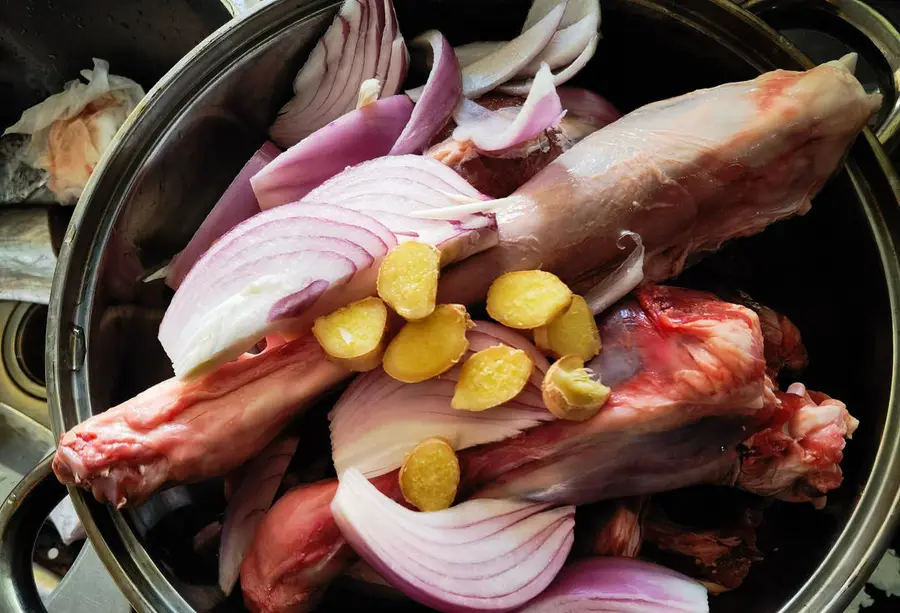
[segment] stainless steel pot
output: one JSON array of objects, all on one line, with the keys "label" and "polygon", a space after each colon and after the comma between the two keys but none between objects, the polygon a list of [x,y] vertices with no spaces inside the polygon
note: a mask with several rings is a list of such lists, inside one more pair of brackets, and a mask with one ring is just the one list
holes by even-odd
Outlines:
[{"label": "stainless steel pot", "polygon": [[[139,280],[183,245],[240,166],[264,138],[265,129],[288,94],[292,76],[337,9],[331,0],[282,0],[229,23],[205,40],[159,82],[125,126],[81,198],[61,251],[48,323],[48,384],[54,433],[63,431],[169,375],[168,364],[154,337],[158,316],[171,296],[157,285],[144,285]],[[805,218],[779,224],[757,237],[736,242],[691,271],[681,282],[697,283],[726,273],[730,283],[791,316],[804,332],[813,362],[804,380],[845,400],[863,424],[845,452],[845,483],[820,513],[805,505],[774,504],[761,539],[766,555],[740,591],[714,598],[713,611],[839,613],[850,600],[882,554],[896,520],[900,479],[900,410],[895,392],[899,370],[900,278],[900,185],[875,135],[867,130],[853,147],[845,170],[832,180]],[[603,46],[579,81],[607,95],[622,109],[701,87],[748,77],[776,67],[798,69],[811,65],[783,36],[726,0],[603,0]],[[214,586],[214,578],[159,547],[153,526],[165,525],[154,509],[178,509],[180,523],[221,513],[217,484],[198,484],[163,493],[138,511],[118,512],[71,491],[91,540],[113,577],[139,613],[188,613],[205,610],[240,611],[239,594],[224,601]],[[830,28],[847,27],[875,38],[860,47],[874,67],[887,99],[878,134],[891,144],[897,123],[897,32],[854,0],[821,1],[786,11],[780,5],[753,3],[751,8],[787,22],[819,15]],[[514,0],[468,0],[396,1],[407,36],[438,26],[454,43],[509,36],[528,5]],[[412,604],[379,601],[339,587],[331,591],[321,610],[421,610]],[[0,584],[0,609],[14,613],[36,606],[8,584]]]}]

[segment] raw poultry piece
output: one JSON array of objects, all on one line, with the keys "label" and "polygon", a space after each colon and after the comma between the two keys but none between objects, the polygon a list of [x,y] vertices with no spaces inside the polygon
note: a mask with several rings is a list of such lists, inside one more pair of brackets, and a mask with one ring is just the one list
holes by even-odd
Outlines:
[{"label": "raw poultry piece", "polygon": [[680,273],[691,253],[715,250],[727,239],[755,234],[773,222],[807,212],[812,198],[838,166],[848,146],[881,104],[881,96],[867,94],[850,70],[852,57],[803,72],[775,71],[746,82],[728,84],[647,105],[597,131],[560,156],[508,198],[491,203],[499,225],[500,245],[453,267],[443,278],[441,300],[466,303],[483,297],[492,279],[505,272],[540,267],[557,274],[579,292],[607,275],[610,264],[622,257],[617,242],[623,229],[640,234],[647,251],[644,280],[655,283]]},{"label": "raw poultry piece", "polygon": [[[497,210],[501,244],[448,270],[441,280],[441,302],[475,302],[484,298],[489,283],[505,270],[547,265],[574,279],[595,279],[622,257],[617,244],[623,228],[640,232],[647,247],[647,278],[659,279],[680,269],[690,251],[713,249],[726,238],[759,232],[768,224],[808,208],[810,198],[837,167],[842,154],[879,104],[879,97],[867,95],[843,63],[833,63],[802,73],[776,71],[750,82],[729,84],[641,108],[586,138],[543,170]],[[98,471],[81,472],[86,484],[118,461],[113,448],[74,442],[103,437],[112,419],[143,421],[144,436],[170,441],[163,451],[171,477],[189,481],[210,475],[211,466],[179,446],[184,440],[207,440],[229,456],[228,467],[239,465],[270,441],[260,441],[258,446],[227,445],[231,432],[203,421],[183,422],[176,438],[165,429],[171,418],[165,408],[188,402],[180,397],[189,388],[169,380],[118,407],[114,417],[99,415],[78,426],[77,434],[65,435],[57,460],[57,473],[62,482],[75,484],[72,469],[60,470],[68,462],[75,468],[97,466]],[[286,420],[282,394],[266,392],[249,407],[228,405],[228,411],[255,413],[256,436],[271,439]],[[335,379],[304,374],[298,378],[309,398],[333,385]],[[129,478],[128,490],[138,499],[148,496],[163,480]],[[106,489],[125,476],[114,470],[104,480]],[[306,364],[325,359],[316,348]],[[150,421],[148,406],[162,407]],[[313,373],[330,367],[315,362]]]},{"label": "raw poultry piece", "polygon": [[[757,315],[745,307],[724,302],[709,294],[669,287],[647,286],[612,310],[599,325],[605,345],[597,369],[613,390],[609,401],[596,417],[586,422],[557,421],[540,425],[508,441],[476,447],[459,453],[462,472],[461,491],[480,492],[482,496],[524,498],[536,501],[585,504],[611,498],[652,493],[700,483],[733,484],[741,462],[740,444],[777,414],[779,401],[765,370],[763,339]],[[302,561],[303,544],[325,529],[305,514],[325,512],[304,502],[303,512],[289,514],[306,496],[297,489],[293,497],[278,500],[251,548],[252,556],[266,557],[271,568],[284,569],[271,558],[294,560],[292,572],[242,574],[242,586],[251,610],[269,613],[306,611],[283,598],[259,599],[258,594],[284,594],[280,584],[294,581],[295,574],[310,577]],[[338,538],[328,546],[317,540],[315,557],[343,557],[348,545]],[[374,483],[388,496],[396,497],[396,472],[379,477]],[[320,504],[330,502],[320,489],[315,492]],[[321,586],[302,584],[307,592]],[[753,491],[761,491],[762,484],[755,482]],[[338,484],[330,482],[332,496]],[[842,448],[843,439],[831,443]]]},{"label": "raw poultry piece", "polygon": [[320,393],[348,376],[349,372],[327,359],[311,334],[299,339],[228,364],[203,378],[186,382],[170,379],[80,424],[62,436],[53,463],[53,469],[60,482],[90,490],[98,501],[121,507],[127,504],[139,504],[166,482],[186,482],[227,474],[263,449],[291,419],[310,404]]}]

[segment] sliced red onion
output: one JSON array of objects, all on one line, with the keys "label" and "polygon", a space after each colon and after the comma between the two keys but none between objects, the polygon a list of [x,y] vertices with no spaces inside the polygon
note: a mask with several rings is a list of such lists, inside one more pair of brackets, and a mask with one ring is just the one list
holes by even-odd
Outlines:
[{"label": "sliced red onion", "polygon": [[[595,53],[599,39],[599,34],[595,34],[590,40],[584,49],[573,62],[560,71],[553,74],[553,81],[554,85],[559,86],[573,78],[588,63]],[[497,88],[499,92],[511,95],[527,95],[531,88],[534,79],[530,79],[525,81],[507,83]]]},{"label": "sliced red onion", "polygon": [[355,211],[333,206],[290,205],[261,213],[240,224],[219,240],[195,265],[175,294],[160,326],[159,339],[172,361],[176,376],[183,377],[203,367],[234,359],[250,349],[267,334],[304,328],[320,312],[313,308],[328,290],[353,279],[357,272],[361,273],[360,281],[369,282],[369,269],[397,242],[393,234],[371,217]]},{"label": "sliced red onion", "polygon": [[495,52],[508,43],[505,41],[478,41],[471,43],[455,47],[454,52],[461,67],[465,67]]},{"label": "sliced red onion", "polygon": [[[501,114],[489,111],[476,103],[466,100],[454,115],[457,126],[453,133],[453,139],[461,142],[470,141],[479,152],[496,155],[508,151],[536,138],[548,129],[557,125],[565,113],[555,90],[550,69],[547,64],[543,64],[535,79],[526,101],[511,121]],[[466,112],[473,107],[479,108],[477,114]]]},{"label": "sliced red onion", "polygon": [[460,202],[483,202],[488,200],[453,170],[430,158],[418,155],[404,155],[380,158],[351,168],[331,179],[305,197],[303,202],[321,202],[337,204],[342,207],[361,211],[376,219],[404,240],[414,239],[434,245],[452,254],[453,262],[495,245],[497,240],[496,221],[492,215],[462,213],[452,218],[440,220],[418,219],[415,214],[424,210],[449,208]]},{"label": "sliced red onion", "polygon": [[241,564],[254,538],[259,525],[273,501],[283,477],[297,448],[298,438],[288,438],[272,443],[239,470],[244,476],[238,479],[239,485],[230,498],[225,513],[219,552],[219,586],[226,595],[230,594],[238,578]]},{"label": "sliced red onion", "polygon": [[416,601],[440,611],[462,613],[486,611],[503,612],[518,608],[542,592],[560,570],[572,546],[575,508],[570,506],[548,510],[547,505],[507,500],[478,499],[469,501],[442,511],[421,513],[409,510],[383,495],[356,469],[343,472],[331,509],[340,530],[359,555],[393,586]]},{"label": "sliced red onion", "polygon": [[267,142],[258,150],[244,166],[215,205],[185,248],[175,256],[166,269],[166,284],[173,289],[177,289],[194,264],[213,243],[232,228],[260,211],[260,207],[249,180],[282,152],[272,142]]},{"label": "sliced red onion", "polygon": [[600,9],[599,0],[569,0],[557,31],[539,55],[516,74],[518,78],[533,77],[539,69],[542,63],[546,63],[553,69],[568,65],[578,57],[597,33],[600,25]]},{"label": "sliced red onion", "polygon": [[548,589],[522,609],[519,613],[578,613],[601,612],[658,613],[709,613],[709,607],[707,590],[703,585],[681,574],[664,567],[631,558],[617,557],[595,557],[568,564],[559,574]]},{"label": "sliced red onion", "polygon": [[464,258],[497,244],[497,222],[491,214],[462,214],[450,220],[418,220],[410,215],[425,208],[447,208],[461,199],[482,202],[485,198],[453,171],[437,161],[416,155],[382,157],[353,167],[326,181],[299,202],[262,212],[231,230],[200,259],[175,295],[161,324],[159,338],[172,361],[177,376],[182,378],[236,358],[272,332],[300,334],[308,328],[315,317],[374,293],[378,262],[399,239],[415,238],[436,246],[446,254],[445,264]]},{"label": "sliced red onion", "polygon": [[462,74],[463,94],[469,98],[475,98],[507,81],[515,75],[544,49],[556,31],[566,7],[566,0],[564,0],[552,9],[532,27],[494,52],[463,68]]},{"label": "sliced red onion", "polygon": [[354,108],[361,83],[376,77],[383,85],[381,95],[387,98],[396,94],[405,75],[407,64],[407,51],[397,25],[393,4],[388,0],[346,0],[335,19],[298,74],[294,83],[295,96],[282,108],[277,119],[270,130],[270,136],[275,142],[285,147],[291,146]]},{"label": "sliced red onion", "polygon": [[502,343],[526,351],[535,363],[535,369],[527,386],[514,400],[482,412],[459,411],[452,408],[451,403],[460,367],[455,367],[440,377],[416,384],[404,384],[390,377],[380,368],[357,377],[329,414],[334,465],[338,475],[352,467],[357,469],[370,479],[399,468],[410,449],[424,439],[437,436],[445,438],[458,450],[510,438],[525,430],[554,419],[543,403],[540,386],[549,365],[546,359],[534,345],[519,333],[490,322],[479,322],[467,334],[470,354]]},{"label": "sliced red onion", "polygon": [[267,209],[280,204],[299,200],[323,182],[350,166],[388,154],[409,121],[414,106],[407,96],[398,95],[380,100],[345,114],[307,137],[277,157],[267,166],[255,175],[250,182],[261,209]]},{"label": "sliced red onion", "polygon": [[[598,0],[569,0],[566,6],[565,12],[560,22],[559,28],[564,29],[574,24],[587,15],[596,10],[599,14],[600,9]],[[559,0],[534,0],[521,30],[523,32],[531,28],[539,21],[548,14],[550,10],[559,4]]]},{"label": "sliced red onion", "polygon": [[390,50],[391,56],[387,74],[386,75],[382,95],[386,95],[385,92],[391,92],[392,95],[398,92],[406,76],[409,63],[409,54],[403,37],[398,33],[392,42]]},{"label": "sliced red onion", "polygon": [[628,236],[634,241],[635,247],[622,263],[609,275],[598,284],[585,293],[584,297],[594,314],[598,315],[604,311],[630,292],[640,284],[643,279],[643,266],[645,250],[640,235],[629,231],[622,231],[618,243],[619,248],[624,248],[623,239]]},{"label": "sliced red onion", "polygon": [[415,153],[422,153],[435,134],[444,126],[458,104],[462,94],[462,88],[460,67],[452,48],[444,36],[436,30],[430,30],[413,41],[414,45],[430,45],[433,55],[432,67],[427,82],[416,97],[416,104],[410,120],[390,151],[392,155]]}]

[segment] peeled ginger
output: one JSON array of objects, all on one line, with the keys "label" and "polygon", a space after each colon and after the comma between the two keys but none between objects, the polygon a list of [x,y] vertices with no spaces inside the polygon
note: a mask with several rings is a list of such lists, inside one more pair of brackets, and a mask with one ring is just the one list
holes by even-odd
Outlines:
[{"label": "peeled ginger", "polygon": [[388,321],[386,305],[380,299],[371,297],[350,304],[335,311],[328,315],[317,318],[313,326],[313,333],[327,355],[333,360],[354,371],[363,372],[376,368],[381,362]]},{"label": "peeled ginger", "polygon": [[411,241],[399,245],[389,252],[383,261],[378,273],[377,286],[378,295],[402,317],[408,320],[419,320],[431,314],[435,309],[441,258],[441,252],[429,244]]},{"label": "peeled ginger", "polygon": [[576,295],[566,310],[548,324],[534,330],[534,336],[535,344],[543,350],[558,358],[568,355],[576,355],[584,361],[588,361],[599,353],[602,345],[593,313],[583,297]]},{"label": "peeled ginger", "polygon": [[563,312],[570,305],[573,293],[557,276],[545,271],[535,270],[506,273],[497,278],[490,286],[487,297],[487,311],[492,318],[509,327],[517,329],[533,329],[547,324]]},{"label": "peeled ginger", "polygon": [[407,454],[402,464],[399,475],[399,485],[405,500],[422,511],[439,511],[450,507],[455,499],[460,479],[460,468],[456,454],[449,442],[443,438],[435,437],[422,441]]},{"label": "peeled ginger", "polygon": [[400,331],[389,344],[384,355],[383,366],[386,373],[393,378],[406,383],[417,383],[439,375],[448,370],[460,360],[468,349],[467,330],[473,325],[464,306],[453,304],[438,305],[432,314],[421,320],[407,322]]},{"label": "peeled ginger", "polygon": [[552,414],[561,419],[577,421],[582,421],[592,418],[608,400],[611,389],[591,377],[591,371],[584,367],[584,361],[577,356],[565,356],[553,364],[547,372],[542,383],[542,395],[545,405]]},{"label": "peeled ginger", "polygon": [[524,388],[530,378],[533,367],[533,362],[526,352],[504,345],[497,345],[475,353],[462,366],[451,403],[452,408],[461,410],[482,411],[502,404],[516,397]]}]

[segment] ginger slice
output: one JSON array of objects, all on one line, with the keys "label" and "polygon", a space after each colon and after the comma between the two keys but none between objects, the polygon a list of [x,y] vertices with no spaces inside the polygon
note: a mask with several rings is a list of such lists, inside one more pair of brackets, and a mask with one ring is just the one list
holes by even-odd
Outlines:
[{"label": "ginger slice", "polygon": [[380,298],[370,297],[350,304],[315,320],[312,331],[324,351],[331,359],[353,371],[363,372],[371,370],[380,365],[384,347],[384,342],[388,321],[388,310]]},{"label": "ginger slice", "polygon": [[390,251],[384,259],[379,270],[377,281],[377,291],[379,296],[403,318],[409,320],[419,320],[431,314],[435,308],[441,260],[441,252],[431,245],[421,242],[411,241],[400,244]]},{"label": "ginger slice", "polygon": [[564,311],[570,305],[573,293],[557,276],[545,271],[535,270],[506,273],[497,278],[490,286],[487,297],[487,311],[492,318],[509,327],[517,329],[533,329],[547,324]]},{"label": "ginger slice", "polygon": [[567,310],[546,325],[534,330],[534,336],[535,344],[543,350],[558,358],[568,355],[576,355],[586,362],[598,354],[602,347],[598,329],[593,313],[583,297],[575,295]]},{"label": "ginger slice", "polygon": [[475,353],[462,366],[451,403],[452,408],[471,411],[482,411],[502,404],[516,397],[524,388],[530,378],[533,367],[533,362],[526,352],[504,345],[497,345]]},{"label": "ginger slice", "polygon": [[460,479],[460,466],[454,450],[446,439],[435,437],[424,440],[414,447],[405,457],[399,473],[399,485],[405,500],[420,510],[425,512],[442,510],[450,507],[455,499]]},{"label": "ginger slice", "polygon": [[406,383],[417,383],[439,375],[448,370],[463,357],[468,348],[466,332],[473,325],[464,306],[453,304],[438,305],[432,314],[421,320],[407,322],[389,344],[384,354],[383,365],[385,371],[389,376]]},{"label": "ginger slice", "polygon": [[565,356],[552,365],[546,374],[542,383],[542,395],[544,403],[552,414],[561,419],[577,421],[582,421],[592,418],[608,400],[611,389],[591,377],[591,371],[584,367],[584,361],[577,356]]}]

